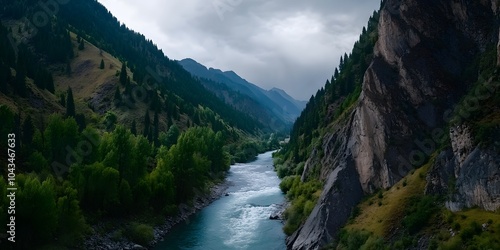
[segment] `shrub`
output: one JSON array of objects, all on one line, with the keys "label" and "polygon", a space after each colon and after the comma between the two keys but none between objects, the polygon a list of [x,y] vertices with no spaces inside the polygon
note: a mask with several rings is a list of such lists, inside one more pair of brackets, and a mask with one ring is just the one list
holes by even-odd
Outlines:
[{"label": "shrub", "polygon": [[367,232],[359,231],[348,231],[344,229],[344,230],[341,231],[340,236],[340,245],[337,249],[353,250],[357,250],[361,248],[366,242],[370,236],[371,235]]},{"label": "shrub", "polygon": [[300,176],[286,176],[280,184],[281,190],[286,193],[287,198],[291,200],[291,205],[286,210],[284,214],[286,221],[284,228],[285,233],[289,235],[295,231],[305,220],[312,211],[319,196],[318,190],[322,189],[320,181],[313,181],[303,182],[300,180]]},{"label": "shrub", "polygon": [[474,221],[470,223],[469,226],[463,229],[460,234],[460,238],[464,241],[466,241],[472,239],[475,235],[479,235],[482,231],[482,229],[480,225],[475,221]]},{"label": "shrub", "polygon": [[437,208],[435,204],[435,198],[432,196],[424,196],[422,197],[414,197],[410,200],[406,215],[406,216],[403,220],[403,224],[410,234],[414,234],[424,227],[429,219]]},{"label": "shrub", "polygon": [[153,229],[151,226],[143,224],[133,223],[128,229],[126,233],[126,237],[135,243],[143,245],[148,245],[153,239],[154,241],[154,234]]}]

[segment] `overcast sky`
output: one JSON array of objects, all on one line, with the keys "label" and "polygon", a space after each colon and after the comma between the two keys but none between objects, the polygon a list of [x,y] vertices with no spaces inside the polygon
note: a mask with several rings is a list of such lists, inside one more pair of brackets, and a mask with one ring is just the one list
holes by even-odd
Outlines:
[{"label": "overcast sky", "polygon": [[218,68],[224,71],[232,70],[247,80],[265,89],[276,87],[286,90],[292,97],[302,100],[306,100],[319,89],[332,74],[344,52],[350,52],[354,44],[373,11],[379,7],[380,0],[207,0],[185,0],[181,1],[167,0],[98,0],[105,6],[122,22],[132,29],[145,35],[161,48],[169,58],[179,60],[186,58],[192,58],[208,67]]}]

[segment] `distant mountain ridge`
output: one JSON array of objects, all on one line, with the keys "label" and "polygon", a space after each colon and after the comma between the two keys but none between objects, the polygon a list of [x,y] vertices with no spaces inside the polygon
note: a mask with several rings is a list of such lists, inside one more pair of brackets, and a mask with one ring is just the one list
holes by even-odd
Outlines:
[{"label": "distant mountain ridge", "polygon": [[[287,94],[284,90],[276,88],[269,90],[265,90],[239,76],[238,74],[233,71],[223,71],[219,69],[212,68],[208,68],[192,59],[188,58],[180,61],[178,63],[194,76],[200,78],[203,83],[203,78],[214,82],[223,84],[232,90],[238,92],[243,95],[249,97],[258,103],[262,108],[266,110],[284,123],[289,124],[293,123],[305,107],[306,102],[297,100]],[[213,92],[219,91],[213,87],[215,86],[205,86]]]}]

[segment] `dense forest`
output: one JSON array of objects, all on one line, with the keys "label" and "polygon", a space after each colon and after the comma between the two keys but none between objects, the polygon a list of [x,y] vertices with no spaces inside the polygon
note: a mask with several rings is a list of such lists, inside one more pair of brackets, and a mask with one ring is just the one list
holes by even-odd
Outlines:
[{"label": "dense forest", "polygon": [[[79,246],[85,236],[94,230],[90,227],[102,220],[133,220],[137,218],[176,215],[180,203],[190,203],[197,193],[208,192],[213,185],[223,179],[231,163],[252,160],[258,153],[278,147],[279,136],[274,129],[227,105],[210,92],[179,65],[164,55],[152,41],[120,24],[102,5],[95,1],[58,1],[42,7],[34,0],[1,0],[0,49],[0,132],[0,165],[3,171],[0,180],[0,224],[9,224],[7,189],[15,179],[16,193],[16,245],[9,245],[4,238],[0,244],[2,249],[15,247],[23,249],[47,246],[70,247]],[[140,244],[148,244],[152,237],[152,226],[134,222],[130,228],[124,229],[126,237]],[[98,74],[107,77],[98,91],[88,95],[81,90],[96,83],[87,81],[88,74]],[[83,62],[96,67],[81,68],[83,58],[93,58]],[[15,178],[8,179],[11,172],[15,172]]]}]

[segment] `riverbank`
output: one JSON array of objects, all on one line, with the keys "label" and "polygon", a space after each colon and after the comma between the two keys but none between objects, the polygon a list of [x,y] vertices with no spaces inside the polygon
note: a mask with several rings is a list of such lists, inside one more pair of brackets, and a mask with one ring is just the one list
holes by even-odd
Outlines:
[{"label": "riverbank", "polygon": [[[153,248],[157,243],[161,241],[166,234],[176,225],[187,220],[189,217],[210,204],[224,195],[230,184],[225,178],[221,183],[216,184],[210,188],[209,192],[204,194],[199,192],[196,194],[192,201],[192,205],[182,204],[178,206],[179,211],[177,215],[165,218],[165,220],[160,226],[156,226],[153,228],[154,236],[154,240],[150,242],[147,246],[142,246],[133,242],[122,236],[123,229],[129,227],[131,222],[129,221],[115,221],[106,223],[102,222],[92,226],[93,233],[86,238],[82,247],[84,249],[96,249],[100,250],[117,249],[135,249],[133,250]],[[109,230],[110,226],[108,225],[113,223],[112,230]]]}]

